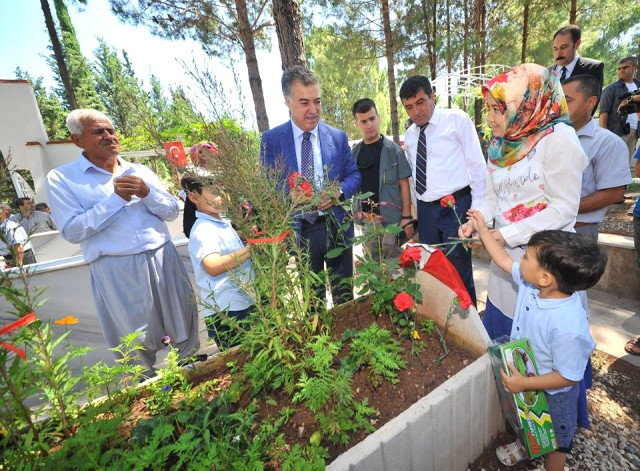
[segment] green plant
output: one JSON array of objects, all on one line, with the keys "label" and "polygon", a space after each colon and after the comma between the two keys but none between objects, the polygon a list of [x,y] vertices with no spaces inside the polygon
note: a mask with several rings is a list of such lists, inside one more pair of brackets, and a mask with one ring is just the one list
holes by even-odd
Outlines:
[{"label": "green plant", "polygon": [[[6,332],[12,336],[2,343],[0,350],[0,389],[3,412],[0,422],[5,431],[0,447],[12,450],[6,459],[27,468],[37,467],[43,456],[47,455],[52,441],[61,437],[70,438],[74,432],[74,421],[79,408],[78,404],[79,394],[74,388],[79,380],[68,365],[70,361],[85,354],[88,349],[68,346],[65,352],[55,354],[53,350],[60,350],[69,330],[56,338],[50,324],[36,318],[35,310],[44,303],[36,301],[44,293],[44,288],[29,289],[29,273],[20,265],[9,271],[3,271],[0,280],[0,294],[14,307],[9,313],[15,316],[17,325],[23,326]],[[31,409],[26,404],[34,399],[45,402]],[[5,233],[1,231],[0,237],[6,242]],[[0,466],[4,464],[4,454]],[[13,253],[15,248],[9,244]],[[25,348],[13,346],[19,344]]]},{"label": "green plant", "polygon": [[[397,260],[386,260],[382,255],[381,238],[386,234],[398,234],[401,230],[397,224],[385,226],[375,222],[374,206],[367,212],[361,212],[357,213],[368,229],[362,234],[353,238],[353,245],[361,244],[365,245],[371,241],[377,241],[379,258],[375,259],[365,251],[364,255],[356,257],[356,273],[354,277],[354,284],[360,296],[368,294],[372,297],[372,310],[377,315],[383,313],[392,314],[392,301],[398,293],[406,289],[406,280],[403,276],[394,278],[391,273],[398,268]],[[359,201],[366,200],[373,194],[369,193],[354,195],[354,200]]]},{"label": "green plant", "polygon": [[422,325],[422,330],[430,336],[434,335],[435,329],[435,322],[433,319],[427,318],[423,320]]},{"label": "green plant", "polygon": [[388,330],[379,328],[377,324],[373,323],[366,329],[356,332],[344,332],[342,340],[351,339],[349,358],[356,370],[363,368],[367,369],[367,375],[373,386],[377,388],[385,380],[394,384],[398,382],[398,371],[406,366],[406,362],[401,359],[402,348],[399,342],[393,338]]},{"label": "green plant", "polygon": [[340,349],[340,345],[331,341],[327,335],[321,335],[314,338],[313,342],[309,345],[310,351],[300,364],[302,371],[298,384],[299,391],[292,398],[294,402],[304,401],[305,405],[315,414],[320,428],[319,433],[334,443],[348,444],[352,432],[361,429],[368,431],[373,429],[367,418],[376,411],[369,407],[366,399],[359,403],[354,399],[350,382],[353,372],[344,367],[337,369],[333,368],[334,358]]},{"label": "green plant", "polygon": [[179,361],[178,350],[171,345],[170,340],[168,341],[170,349],[166,359],[166,365],[159,373],[159,377],[149,384],[148,388],[151,394],[145,401],[151,413],[155,415],[163,415],[169,410],[175,400],[176,396],[184,396],[190,388],[190,386],[183,373]]},{"label": "green plant", "polygon": [[456,295],[452,300],[447,315],[443,332],[441,333],[437,326],[435,328],[439,335],[439,339],[441,347],[441,353],[435,361],[436,365],[440,365],[442,361],[449,353],[449,352],[446,342],[446,337],[451,320],[456,311],[458,311],[460,317],[464,319],[468,314],[468,310],[472,303],[467,291],[456,291]]}]

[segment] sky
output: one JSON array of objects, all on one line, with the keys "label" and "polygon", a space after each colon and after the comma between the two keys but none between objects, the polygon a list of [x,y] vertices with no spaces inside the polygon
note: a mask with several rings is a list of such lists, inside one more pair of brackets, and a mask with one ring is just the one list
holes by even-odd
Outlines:
[{"label": "sky", "polygon": [[[68,1],[67,4],[83,54],[88,59],[93,60],[93,52],[98,45],[97,37],[102,37],[110,48],[126,50],[138,77],[148,85],[150,74],[157,76],[166,89],[180,85],[189,92],[191,81],[177,60],[191,63],[193,57],[200,63],[207,63],[220,82],[229,90],[234,90],[233,74],[225,64],[213,58],[207,57],[198,43],[192,40],[179,40],[171,41],[152,36],[145,26],[136,27],[122,23],[111,13],[108,0],[89,0],[81,12]],[[3,46],[0,55],[0,79],[14,79],[16,66],[27,72],[33,77],[43,76],[45,86],[54,87],[54,76],[44,57],[49,54],[49,41],[39,0],[0,0],[0,42]],[[274,33],[272,51],[258,51],[258,60],[270,126],[278,125],[288,119],[288,112],[280,91],[281,63]],[[244,57],[240,57],[236,64],[236,73],[240,80],[245,100],[244,106],[253,119],[245,125],[256,128]],[[55,16],[53,1],[49,0],[53,15]]]}]

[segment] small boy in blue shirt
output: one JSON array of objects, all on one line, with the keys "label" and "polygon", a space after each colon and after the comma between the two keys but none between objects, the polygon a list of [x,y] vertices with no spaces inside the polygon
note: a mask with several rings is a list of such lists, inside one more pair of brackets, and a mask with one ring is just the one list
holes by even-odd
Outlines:
[{"label": "small boy in blue shirt", "polygon": [[253,281],[250,247],[245,246],[228,219],[223,216],[224,210],[220,193],[213,185],[208,185],[204,178],[188,175],[182,178],[181,184],[190,200],[196,207],[196,220],[189,235],[189,252],[197,284],[201,290],[201,298],[205,305],[201,310],[203,314],[209,337],[213,339],[221,350],[239,344],[238,334],[232,331],[227,322],[222,322],[221,313],[240,322],[248,316],[253,306],[253,301],[242,288]]},{"label": "small boy in blue shirt", "polygon": [[[590,334],[587,315],[577,292],[588,289],[596,284],[604,272],[607,260],[606,253],[588,237],[579,234],[556,230],[543,231],[533,235],[527,245],[526,252],[519,262],[514,261],[493,237],[479,211],[469,210],[468,216],[488,252],[496,264],[504,270],[511,273],[515,283],[519,286],[511,334],[512,339],[528,338],[537,362],[539,375],[529,377],[521,375],[513,364],[509,365],[511,376],[502,371],[502,381],[506,391],[514,393],[530,390],[545,390],[555,433],[559,448],[545,456],[545,467],[547,471],[563,470],[566,459],[566,454],[570,453],[577,422],[579,383],[583,377],[586,365],[595,344]],[[497,448],[496,453],[503,464],[512,465],[528,456],[523,445],[518,442]]]}]

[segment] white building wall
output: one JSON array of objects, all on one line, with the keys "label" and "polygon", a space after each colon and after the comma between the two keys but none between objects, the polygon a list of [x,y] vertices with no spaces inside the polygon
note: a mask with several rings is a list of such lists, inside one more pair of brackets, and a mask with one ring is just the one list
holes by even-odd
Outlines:
[{"label": "white building wall", "polygon": [[25,80],[0,80],[0,136],[0,149],[5,157],[11,156],[10,168],[30,169],[34,182],[34,191],[36,195],[36,202],[48,202],[45,187],[45,178],[49,170],[65,163],[76,159],[79,154],[79,150],[72,142],[49,142],[31,83]]}]

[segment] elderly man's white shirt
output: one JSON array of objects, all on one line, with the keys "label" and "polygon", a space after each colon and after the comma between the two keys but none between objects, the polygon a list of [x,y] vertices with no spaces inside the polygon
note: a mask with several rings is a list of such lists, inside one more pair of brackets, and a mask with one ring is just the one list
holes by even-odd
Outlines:
[{"label": "elderly man's white shirt", "polygon": [[[85,260],[90,262],[103,255],[130,255],[156,249],[169,241],[171,237],[165,221],[170,221],[178,217],[179,209],[176,199],[167,192],[157,176],[149,169],[143,165],[130,163],[118,158],[119,166],[114,174],[95,166],[81,154],[77,160],[61,166],[51,171],[47,176],[47,190],[52,213],[63,238],[70,242],[80,244]],[[128,202],[114,192],[114,179],[125,175],[133,175],[141,178],[150,189],[149,194],[144,198],[133,196]]]}]

